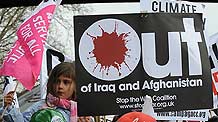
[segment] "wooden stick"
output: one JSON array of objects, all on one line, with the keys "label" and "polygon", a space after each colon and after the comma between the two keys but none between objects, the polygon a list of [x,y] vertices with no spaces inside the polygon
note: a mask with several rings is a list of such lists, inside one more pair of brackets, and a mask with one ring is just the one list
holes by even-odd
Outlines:
[{"label": "wooden stick", "polygon": [[[9,106],[8,104],[4,109],[0,118],[1,119],[3,119],[4,114]],[[12,91],[16,92],[17,87],[19,83],[18,81],[17,83],[14,90]]]}]

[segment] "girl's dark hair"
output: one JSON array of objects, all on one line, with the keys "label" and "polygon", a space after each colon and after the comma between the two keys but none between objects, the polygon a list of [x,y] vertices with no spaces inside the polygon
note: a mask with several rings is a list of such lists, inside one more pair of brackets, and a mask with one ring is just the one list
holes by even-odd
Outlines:
[{"label": "girl's dark hair", "polygon": [[[47,104],[47,96],[49,93],[56,97],[58,97],[55,93],[55,88],[54,88],[58,81],[59,76],[63,75],[64,76],[70,78],[74,81],[76,80],[75,77],[75,62],[69,63],[71,62],[61,62],[61,63],[55,66],[51,71],[48,79],[47,88],[46,102]],[[76,100],[76,89],[74,89],[73,94],[71,98],[71,100]],[[75,84],[76,86],[76,81]]]}]

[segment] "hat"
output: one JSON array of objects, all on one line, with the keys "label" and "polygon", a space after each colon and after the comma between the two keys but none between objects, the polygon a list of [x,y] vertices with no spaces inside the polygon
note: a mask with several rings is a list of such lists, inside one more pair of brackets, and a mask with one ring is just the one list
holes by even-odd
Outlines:
[{"label": "hat", "polygon": [[46,108],[48,109],[43,109],[39,110],[32,115],[30,122],[66,122],[65,118],[64,117],[61,112],[58,111],[54,109]]},{"label": "hat", "polygon": [[156,119],[148,115],[141,112],[130,112],[128,113],[127,113],[120,117],[117,121],[118,122],[156,122]]}]

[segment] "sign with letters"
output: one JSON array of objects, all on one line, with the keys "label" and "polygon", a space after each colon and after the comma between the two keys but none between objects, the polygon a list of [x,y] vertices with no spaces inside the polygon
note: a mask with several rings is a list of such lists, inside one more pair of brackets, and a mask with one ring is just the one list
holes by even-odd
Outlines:
[{"label": "sign with letters", "polygon": [[207,109],[212,108],[211,77],[211,73],[206,44],[203,32],[202,14],[152,13],[142,14],[138,13],[136,14],[105,15],[75,16],[75,53],[77,81],[78,109],[78,115],[114,115],[123,113],[134,110],[141,110],[144,103],[144,97],[147,95],[151,96],[155,112],[202,109]]},{"label": "sign with letters", "polygon": [[[202,13],[204,26],[204,30],[208,30],[206,28],[207,21],[204,11],[205,6],[201,3],[191,2],[186,1],[168,0],[140,0],[140,8],[141,12],[153,12],[158,13],[156,12],[163,13]],[[208,119],[208,110],[194,110],[190,111],[186,110],[185,111],[167,112],[159,112],[155,114],[158,116],[154,117],[158,120],[181,120],[179,119],[186,120],[196,120],[207,121]],[[194,114],[190,114],[191,116],[183,116],[188,114],[183,114],[185,115],[179,114],[172,114],[175,113],[196,113]],[[218,102],[214,102],[213,104],[217,103]],[[206,41],[207,43],[211,41]]]},{"label": "sign with letters", "polygon": [[170,13],[204,13],[204,6],[202,4],[195,2],[182,1],[172,0],[140,0],[140,11],[143,12],[153,12]]}]

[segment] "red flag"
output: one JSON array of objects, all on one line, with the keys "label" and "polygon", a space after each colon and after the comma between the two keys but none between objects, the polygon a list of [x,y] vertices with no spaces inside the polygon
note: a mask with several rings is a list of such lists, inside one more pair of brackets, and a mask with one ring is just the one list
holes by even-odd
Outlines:
[{"label": "red flag", "polygon": [[48,0],[50,1],[40,3],[38,7],[34,10],[33,14],[21,24],[16,33],[18,38],[14,45],[8,53],[4,60],[3,64],[0,70],[0,75],[8,76],[12,76],[22,83],[22,84],[26,89],[30,90],[34,87],[35,82],[38,78],[41,68],[43,49],[44,41],[46,40],[47,36],[48,28],[54,12],[57,4],[60,4],[61,0],[55,2],[52,0]]}]

